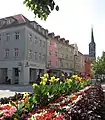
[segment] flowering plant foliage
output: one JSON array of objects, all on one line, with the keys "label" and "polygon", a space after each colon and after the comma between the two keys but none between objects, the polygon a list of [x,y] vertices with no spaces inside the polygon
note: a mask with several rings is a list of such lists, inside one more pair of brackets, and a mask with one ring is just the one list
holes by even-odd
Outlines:
[{"label": "flowering plant foliage", "polygon": [[[78,76],[79,75],[74,75],[70,78],[72,79],[68,79],[68,78],[63,82],[60,81],[59,78],[55,78],[54,76],[50,78],[49,79],[49,75],[48,74],[44,74],[43,78],[42,76],[41,79],[40,85],[34,84],[33,85],[34,92],[35,102],[38,103],[43,106],[48,104],[49,102],[53,101],[59,97],[64,94],[69,94],[74,91],[77,91],[83,88],[91,83],[91,80],[87,80],[83,78]],[[46,84],[49,83],[49,85]]]},{"label": "flowering plant foliage", "polygon": [[3,104],[5,105],[1,105],[0,108],[0,114],[2,117],[0,119],[3,120],[6,118],[10,118],[11,117],[15,114],[17,110],[16,107],[12,106],[8,104]]},{"label": "flowering plant foliage", "polygon": [[[33,83],[33,87],[34,91],[33,94],[25,93],[22,97],[24,98],[18,99],[15,101],[11,101],[10,104],[5,105],[3,105],[7,107],[0,106],[1,110],[0,119],[1,120],[5,118],[8,118],[16,120],[55,120],[65,120],[64,115],[77,101],[81,99],[84,92],[84,90],[88,89],[89,87],[85,87],[89,85],[90,85],[91,81],[92,80],[87,80],[76,75],[72,76],[70,79],[68,78],[63,82],[61,82],[59,78],[51,77],[50,78],[48,74],[44,74],[43,78],[42,76],[41,78],[40,85],[34,84]],[[4,108],[10,113],[6,114],[8,112],[6,112],[2,110]],[[84,86],[85,88],[83,91]],[[41,108],[40,110],[38,109]],[[78,91],[80,92],[77,92]],[[45,107],[46,106],[48,107]]]}]

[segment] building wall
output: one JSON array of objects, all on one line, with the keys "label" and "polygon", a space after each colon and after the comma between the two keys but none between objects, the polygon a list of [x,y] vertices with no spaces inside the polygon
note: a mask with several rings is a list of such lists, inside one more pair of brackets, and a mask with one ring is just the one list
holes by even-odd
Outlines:
[{"label": "building wall", "polygon": [[47,49],[46,51],[47,47],[47,42],[46,38],[45,38],[39,34],[34,31],[30,28],[26,26],[25,33],[25,39],[26,37],[25,44],[25,60],[31,61],[39,64],[43,64],[45,66],[46,65]]},{"label": "building wall", "polygon": [[73,58],[74,54],[73,51],[74,53],[74,48],[70,45],[69,45],[68,41],[62,40],[64,41],[60,40],[59,39],[58,46],[58,51],[59,63],[59,67],[60,69],[64,69],[73,70],[74,65],[73,67],[74,63],[74,56]]},{"label": "building wall", "polygon": [[[25,26],[23,25],[21,26],[20,26],[8,28],[4,29],[6,28],[0,30],[0,61],[11,61],[22,60],[24,59],[24,55],[25,51],[24,50],[25,46],[24,42],[25,44]],[[14,48],[18,48],[19,57],[18,55],[18,57],[14,56]],[[5,51],[7,48],[9,51],[8,55],[9,54],[6,58],[5,53],[6,55]],[[19,32],[19,39],[16,39],[16,34],[14,33]],[[7,40],[7,32],[10,36]]]},{"label": "building wall", "polygon": [[84,55],[80,52],[78,52],[78,55],[80,59],[80,65],[79,63],[80,71],[81,72],[83,73],[85,69],[85,59]]},{"label": "building wall", "polygon": [[58,68],[58,45],[56,39],[49,37],[48,42],[47,51],[48,49],[47,55],[48,59],[47,60],[47,67],[50,68]]},{"label": "building wall", "polygon": [[88,56],[90,55],[84,55],[85,57],[85,72],[86,74],[90,74],[91,76],[91,64],[92,62],[90,57]]}]

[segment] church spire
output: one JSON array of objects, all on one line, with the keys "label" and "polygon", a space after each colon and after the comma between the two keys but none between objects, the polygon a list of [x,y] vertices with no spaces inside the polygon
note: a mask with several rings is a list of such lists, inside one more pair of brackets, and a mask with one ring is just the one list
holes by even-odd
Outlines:
[{"label": "church spire", "polygon": [[94,39],[93,28],[92,26],[91,31],[91,43],[95,43]]},{"label": "church spire", "polygon": [[89,55],[94,61],[96,58],[96,45],[94,39],[93,30],[93,26],[91,29],[91,42],[89,44]]}]

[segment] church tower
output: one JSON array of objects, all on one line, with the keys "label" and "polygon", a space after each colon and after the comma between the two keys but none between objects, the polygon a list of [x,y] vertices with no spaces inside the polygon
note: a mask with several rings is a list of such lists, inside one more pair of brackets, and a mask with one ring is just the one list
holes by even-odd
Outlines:
[{"label": "church tower", "polygon": [[96,60],[96,45],[94,40],[93,29],[92,27],[91,32],[91,42],[89,44],[89,56],[93,59],[91,60]]}]

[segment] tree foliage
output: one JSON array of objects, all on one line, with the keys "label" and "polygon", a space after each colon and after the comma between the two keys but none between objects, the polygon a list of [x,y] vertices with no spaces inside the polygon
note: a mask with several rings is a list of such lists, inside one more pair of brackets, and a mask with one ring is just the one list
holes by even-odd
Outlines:
[{"label": "tree foliage", "polygon": [[24,0],[24,3],[26,6],[27,7],[35,14],[35,17],[39,17],[38,18],[46,20],[49,14],[55,9],[57,11],[59,11],[59,9],[58,5],[55,4],[54,0]]},{"label": "tree foliage", "polygon": [[100,57],[98,57],[96,61],[95,61],[93,65],[93,69],[96,75],[99,74],[101,74],[99,75],[105,74],[105,52],[102,53],[104,54]]}]

